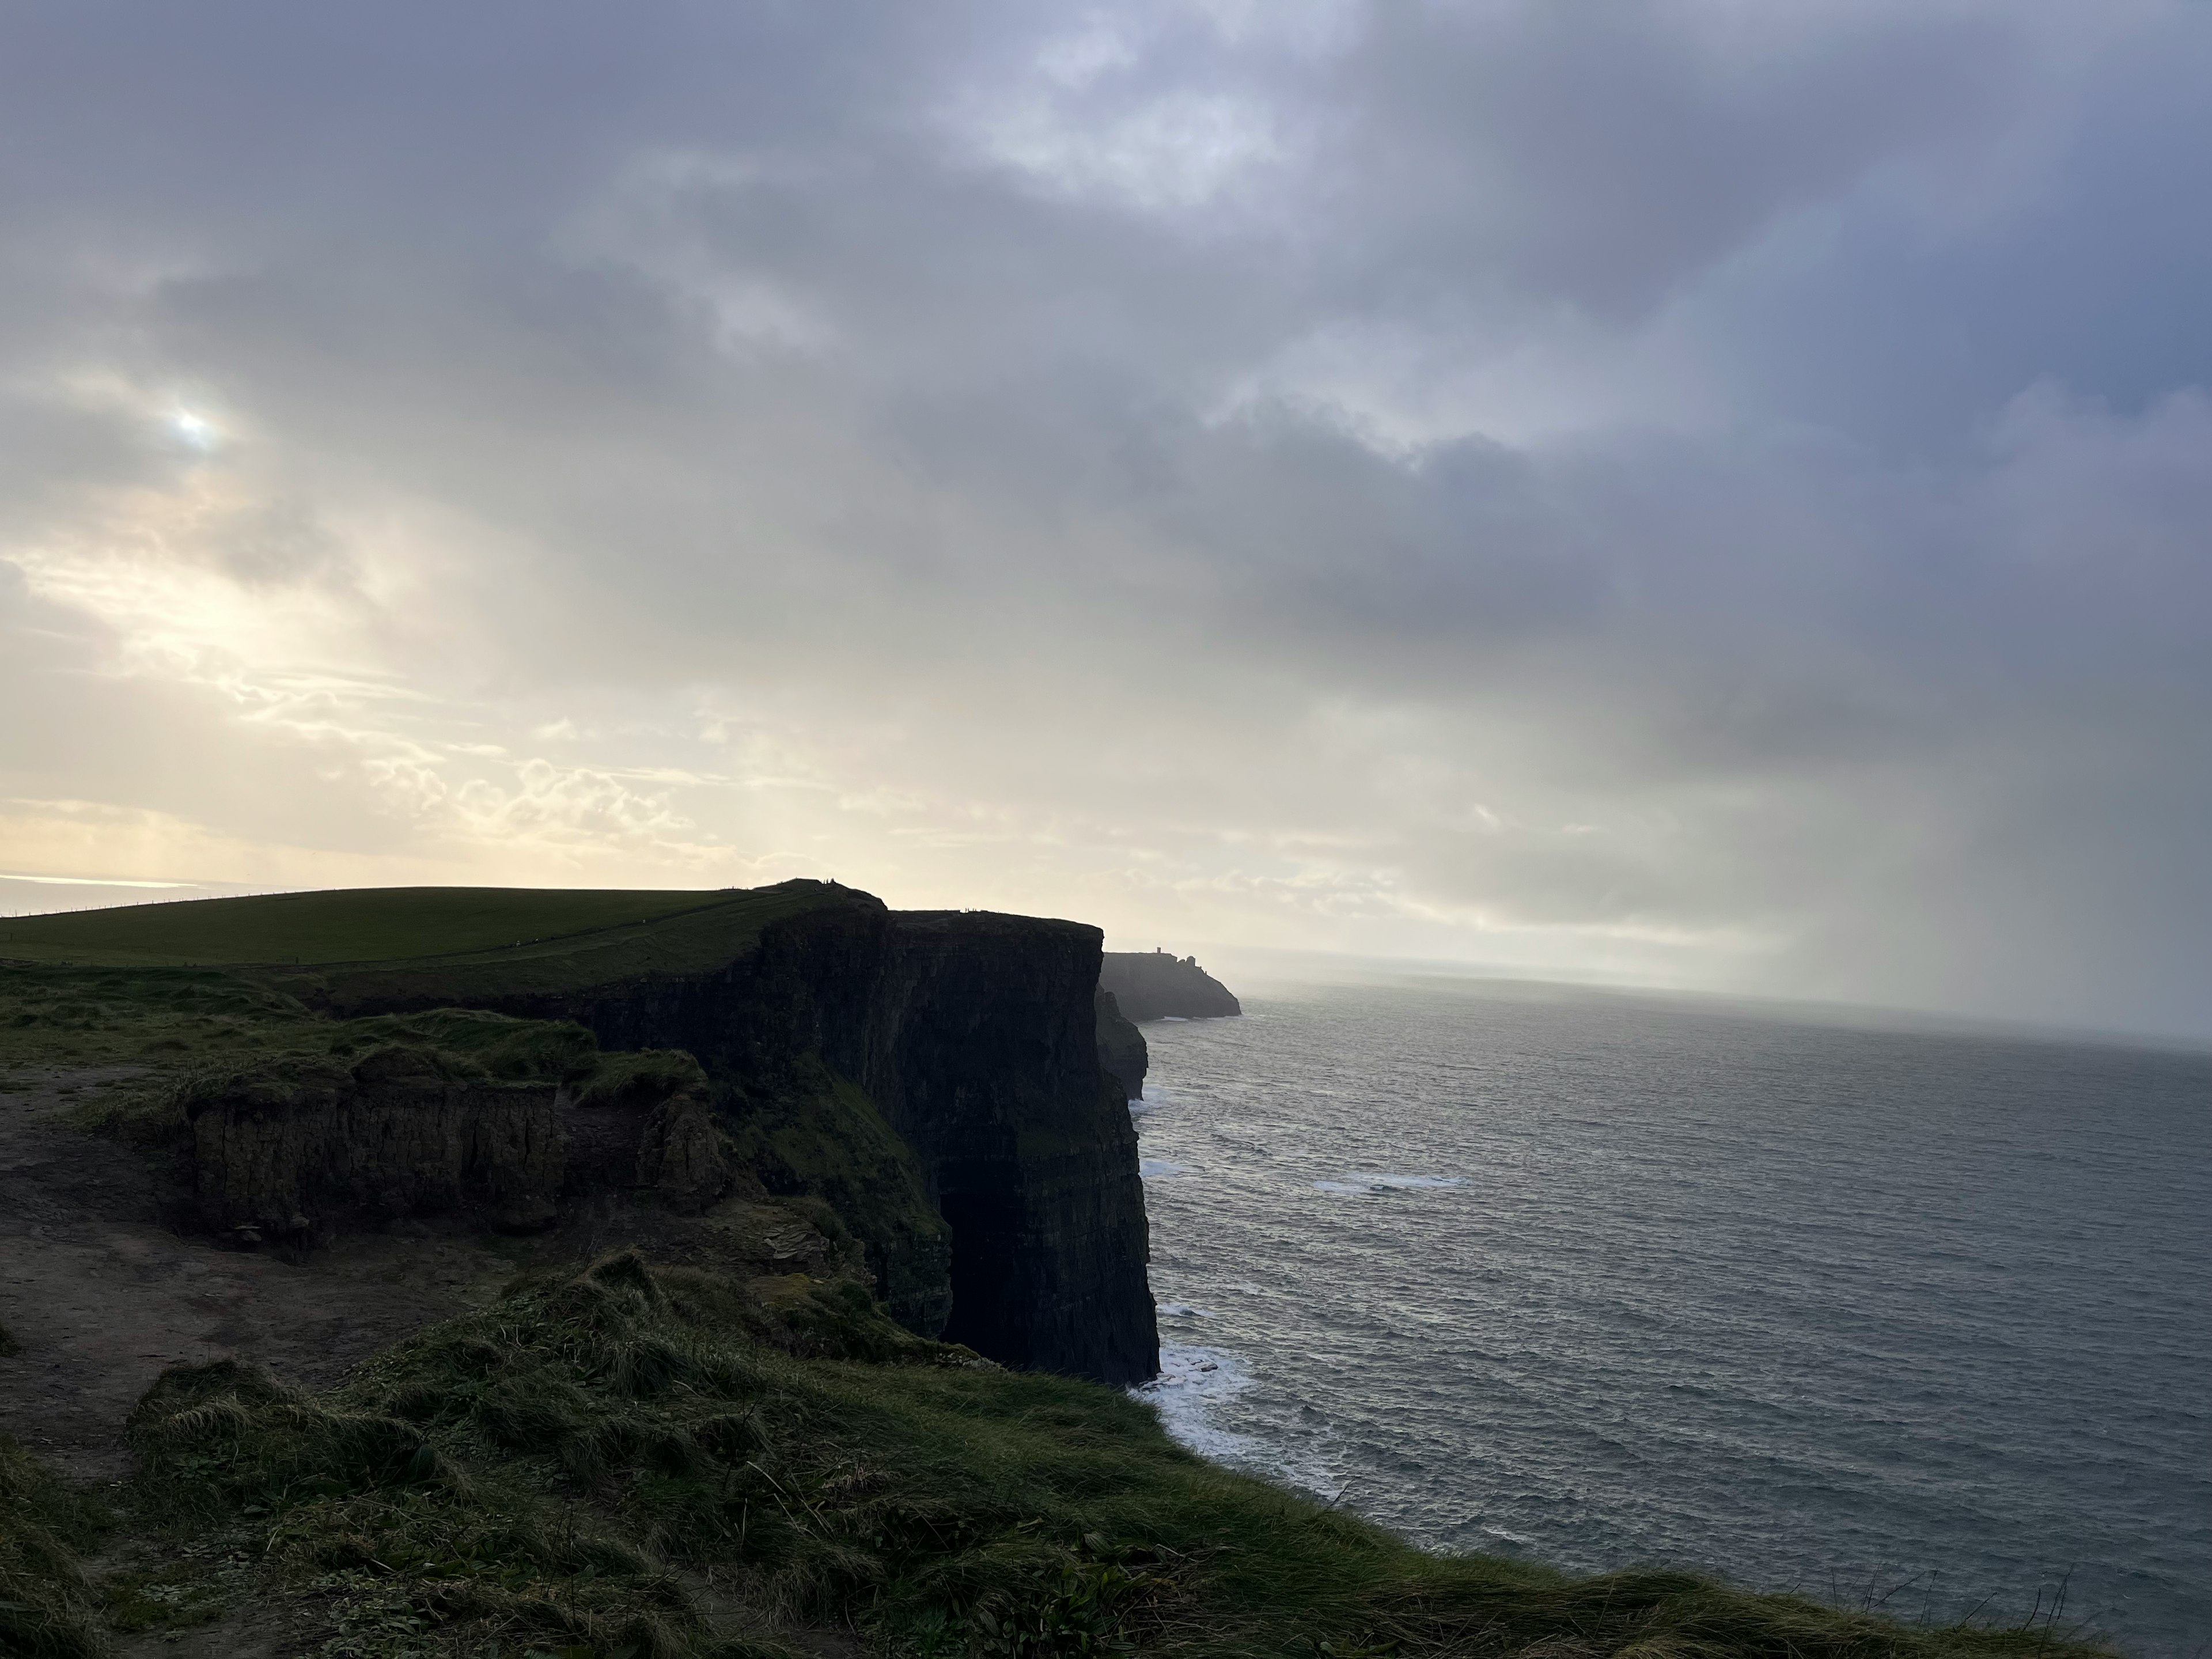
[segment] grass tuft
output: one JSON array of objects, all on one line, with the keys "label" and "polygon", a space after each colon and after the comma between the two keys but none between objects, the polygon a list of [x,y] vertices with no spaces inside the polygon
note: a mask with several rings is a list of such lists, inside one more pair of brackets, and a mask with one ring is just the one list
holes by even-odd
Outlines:
[{"label": "grass tuft", "polygon": [[103,1505],[76,1493],[13,1440],[0,1436],[0,1651],[29,1659],[97,1659],[109,1650],[96,1600],[76,1557],[97,1544],[114,1522]]}]

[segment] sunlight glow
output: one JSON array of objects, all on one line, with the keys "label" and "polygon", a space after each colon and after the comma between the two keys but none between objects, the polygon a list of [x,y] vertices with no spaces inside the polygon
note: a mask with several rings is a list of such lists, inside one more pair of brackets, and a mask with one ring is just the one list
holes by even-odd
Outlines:
[{"label": "sunlight glow", "polygon": [[169,423],[172,429],[186,445],[203,453],[210,453],[218,447],[222,434],[215,424],[205,417],[186,409],[179,409],[170,416]]}]

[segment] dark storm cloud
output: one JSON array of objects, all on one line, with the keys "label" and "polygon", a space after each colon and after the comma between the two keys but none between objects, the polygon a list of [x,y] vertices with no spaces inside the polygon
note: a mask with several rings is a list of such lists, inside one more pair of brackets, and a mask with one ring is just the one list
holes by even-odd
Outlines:
[{"label": "dark storm cloud", "polygon": [[[1,65],[0,564],[15,696],[52,714],[3,757],[18,802],[82,798],[204,842],[448,872],[535,847],[532,878],[742,878],[822,860],[896,897],[1044,907],[1195,936],[1451,955],[2166,1027],[2203,1027],[2212,444],[2202,215],[2183,212],[2212,34],[2182,8],[1614,3],[1018,8],[82,6],[16,20]],[[22,805],[10,833],[64,848],[79,817]]]}]

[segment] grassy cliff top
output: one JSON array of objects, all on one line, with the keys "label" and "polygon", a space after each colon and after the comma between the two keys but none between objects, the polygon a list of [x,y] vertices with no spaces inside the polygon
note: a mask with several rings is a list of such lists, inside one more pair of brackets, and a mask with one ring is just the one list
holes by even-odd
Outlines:
[{"label": "grassy cliff top", "polygon": [[22,961],[111,966],[352,964],[509,951],[558,943],[709,909],[751,909],[784,888],[694,891],[421,887],[331,890],[145,904],[0,921],[0,957]]},{"label": "grassy cliff top", "polygon": [[221,969],[336,1009],[466,1004],[565,993],[649,975],[711,971],[747,952],[770,922],[808,910],[836,907],[880,908],[872,896],[829,884],[797,879],[766,888],[703,892],[441,888],[371,889],[173,902],[0,921],[0,961],[21,970]]}]

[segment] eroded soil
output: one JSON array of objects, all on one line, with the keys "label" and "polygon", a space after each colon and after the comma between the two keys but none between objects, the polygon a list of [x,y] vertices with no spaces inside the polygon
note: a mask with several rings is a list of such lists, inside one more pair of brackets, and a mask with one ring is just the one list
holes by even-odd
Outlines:
[{"label": "eroded soil", "polygon": [[122,1431],[130,1410],[165,1366],[233,1355],[254,1359],[289,1379],[323,1385],[375,1350],[425,1324],[487,1301],[534,1251],[513,1241],[437,1234],[418,1224],[404,1235],[348,1238],[306,1255],[227,1249],[163,1224],[179,1198],[177,1176],[160,1158],[67,1126],[59,1115],[88,1095],[130,1079],[127,1067],[18,1071],[0,1080],[0,1320],[19,1351],[0,1359],[0,1433],[9,1434],[77,1480],[119,1480],[129,1472]]}]

